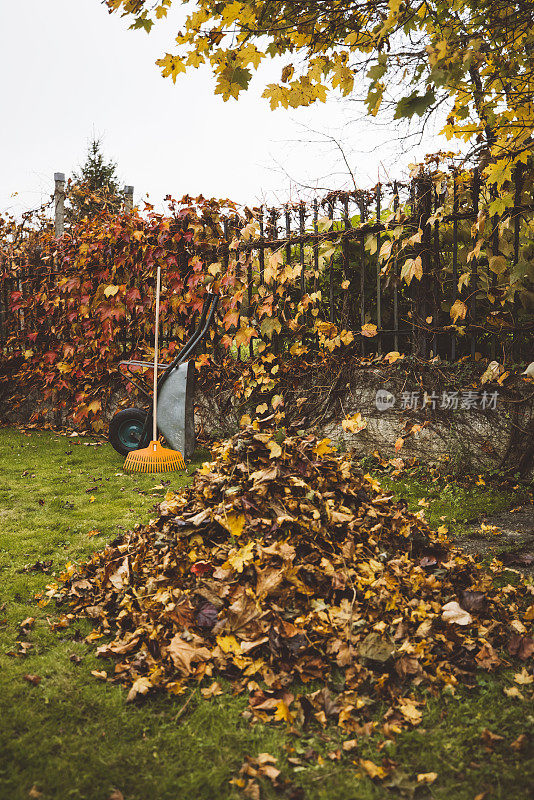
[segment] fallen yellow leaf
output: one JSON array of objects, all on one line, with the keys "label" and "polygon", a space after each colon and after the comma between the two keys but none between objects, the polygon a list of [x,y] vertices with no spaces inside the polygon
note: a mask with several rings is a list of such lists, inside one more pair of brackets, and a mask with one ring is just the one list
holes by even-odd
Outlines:
[{"label": "fallen yellow leaf", "polygon": [[217,643],[224,653],[228,653],[231,652],[237,654],[241,654],[241,645],[233,635],[220,635],[216,637]]},{"label": "fallen yellow leaf", "polygon": [[313,450],[314,454],[320,457],[333,451],[335,448],[331,447],[330,444],[331,441],[328,437],[319,441]]},{"label": "fallen yellow leaf", "polygon": [[284,700],[280,700],[277,704],[274,716],[274,720],[282,720],[291,725],[294,720],[294,715],[290,712],[288,707]]},{"label": "fallen yellow leaf", "polygon": [[417,783],[429,784],[433,783],[437,777],[437,773],[433,772],[427,773],[421,773],[417,775]]},{"label": "fallen yellow leaf", "polygon": [[279,444],[272,440],[267,442],[267,446],[270,452],[270,458],[276,458],[280,457],[282,453],[282,449]]},{"label": "fallen yellow leaf", "polygon": [[244,567],[253,560],[253,552],[255,545],[255,541],[251,541],[239,549],[231,554],[223,566],[223,568],[227,569],[231,568],[240,573],[242,572]]},{"label": "fallen yellow leaf", "polygon": [[381,780],[385,778],[387,774],[384,768],[375,764],[372,760],[360,759],[360,765],[367,773],[372,779],[377,778]]},{"label": "fallen yellow leaf", "polygon": [[245,519],[244,515],[229,514],[225,517],[218,518],[219,523],[228,530],[231,535],[237,538],[241,535],[245,524]]}]

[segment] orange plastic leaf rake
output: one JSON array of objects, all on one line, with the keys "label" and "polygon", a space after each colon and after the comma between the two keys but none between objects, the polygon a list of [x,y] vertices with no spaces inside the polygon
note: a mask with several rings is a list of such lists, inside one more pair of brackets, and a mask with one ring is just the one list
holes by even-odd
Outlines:
[{"label": "orange plastic leaf rake", "polygon": [[167,472],[186,469],[185,460],[180,452],[163,447],[159,441],[151,441],[148,447],[142,449],[131,451],[128,455],[124,464],[124,470],[130,472],[152,473]]},{"label": "orange plastic leaf rake", "polygon": [[146,448],[130,451],[124,463],[124,470],[131,472],[154,473],[182,470],[186,467],[184,459],[180,452],[163,447],[157,439],[157,406],[158,376],[158,351],[159,309],[161,278],[161,267],[158,263],[156,278],[155,319],[154,375],[153,382],[153,431],[152,440]]}]

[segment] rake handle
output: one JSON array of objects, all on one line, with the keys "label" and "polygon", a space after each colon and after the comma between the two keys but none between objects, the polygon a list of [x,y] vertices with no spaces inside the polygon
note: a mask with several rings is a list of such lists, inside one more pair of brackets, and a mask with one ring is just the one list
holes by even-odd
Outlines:
[{"label": "rake handle", "polygon": [[152,441],[157,442],[157,394],[158,372],[158,355],[159,333],[159,316],[160,296],[161,274],[161,268],[158,262],[156,278],[156,292],[155,315],[154,357],[154,369],[153,392],[153,432]]}]

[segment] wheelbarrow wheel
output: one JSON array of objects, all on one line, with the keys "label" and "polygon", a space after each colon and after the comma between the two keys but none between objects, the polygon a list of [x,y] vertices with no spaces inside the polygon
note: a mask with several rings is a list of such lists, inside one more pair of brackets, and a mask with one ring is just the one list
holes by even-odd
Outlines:
[{"label": "wheelbarrow wheel", "polygon": [[150,432],[152,424],[150,413],[150,419],[149,432],[143,438],[143,431],[148,414],[148,412],[139,408],[133,407],[118,411],[111,420],[109,427],[109,440],[115,450],[121,455],[126,456],[133,451],[148,446],[150,439]]}]

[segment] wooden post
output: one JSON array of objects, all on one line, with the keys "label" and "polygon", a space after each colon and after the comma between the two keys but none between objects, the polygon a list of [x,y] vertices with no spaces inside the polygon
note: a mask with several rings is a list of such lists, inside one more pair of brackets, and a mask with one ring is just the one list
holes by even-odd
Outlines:
[{"label": "wooden post", "polygon": [[58,238],[64,234],[65,210],[65,173],[56,172],[54,173],[55,189],[54,195],[55,203],[55,236]]},{"label": "wooden post", "polygon": [[124,198],[124,211],[127,213],[133,210],[133,201],[134,187],[129,185],[125,185],[123,190]]}]

